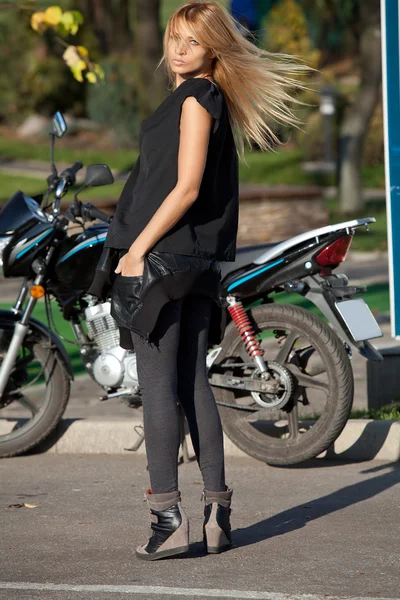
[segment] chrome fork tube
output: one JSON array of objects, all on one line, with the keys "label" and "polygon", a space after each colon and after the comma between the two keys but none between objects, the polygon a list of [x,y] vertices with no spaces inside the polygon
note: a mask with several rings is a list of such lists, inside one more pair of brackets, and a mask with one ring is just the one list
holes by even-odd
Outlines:
[{"label": "chrome fork tube", "polygon": [[[0,366],[0,398],[2,397],[18,354],[19,349],[25,337],[29,327],[29,320],[35,306],[37,299],[30,296],[20,321],[15,323],[14,333],[7,352]],[[44,279],[44,275],[38,274],[32,285],[40,285]],[[19,298],[23,297],[20,291]]]},{"label": "chrome fork tube", "polygon": [[26,297],[28,290],[28,281],[25,279],[21,287],[17,298],[14,305],[11,309],[15,312],[20,311],[22,307]]}]

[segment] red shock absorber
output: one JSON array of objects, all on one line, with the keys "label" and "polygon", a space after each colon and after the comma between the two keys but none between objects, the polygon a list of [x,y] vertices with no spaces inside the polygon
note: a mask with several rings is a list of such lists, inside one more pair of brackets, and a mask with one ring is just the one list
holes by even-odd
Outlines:
[{"label": "red shock absorber", "polygon": [[247,315],[241,302],[238,301],[228,307],[228,310],[244,342],[246,350],[250,357],[261,356],[264,354],[264,350],[261,348],[260,343],[257,339],[252,325]]}]

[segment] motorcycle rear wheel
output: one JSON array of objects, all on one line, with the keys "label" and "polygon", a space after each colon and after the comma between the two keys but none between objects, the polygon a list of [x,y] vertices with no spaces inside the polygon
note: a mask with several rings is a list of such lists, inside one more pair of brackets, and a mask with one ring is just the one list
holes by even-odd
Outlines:
[{"label": "motorcycle rear wheel", "polygon": [[[262,408],[249,392],[213,386],[216,401],[226,405],[219,408],[223,429],[232,442],[249,455],[270,465],[285,466],[296,464],[315,457],[325,451],[339,436],[349,417],[353,402],[354,388],[353,372],[349,358],[342,342],[335,332],[318,317],[299,307],[281,304],[258,305],[247,312],[260,342],[265,351],[263,359],[277,363],[290,371],[292,380],[287,392],[290,399],[283,408]],[[218,365],[232,363],[249,363],[250,361],[235,325],[232,321],[227,328],[222,344],[223,348],[218,358]],[[245,367],[235,366],[228,370],[224,367],[224,373],[246,378]],[[277,405],[279,398],[261,394],[263,402],[271,401],[271,406]],[[284,401],[285,390],[282,384],[281,397]],[[258,376],[255,367],[252,374],[246,376]]]},{"label": "motorcycle rear wheel", "polygon": [[[16,456],[24,453],[34,448],[46,439],[59,423],[67,406],[70,394],[70,381],[61,358],[55,347],[48,349],[49,341],[47,337],[36,332],[31,336],[27,336],[24,341],[3,397],[0,401],[0,458]],[[39,374],[42,367],[41,385],[29,385],[30,380]]]}]

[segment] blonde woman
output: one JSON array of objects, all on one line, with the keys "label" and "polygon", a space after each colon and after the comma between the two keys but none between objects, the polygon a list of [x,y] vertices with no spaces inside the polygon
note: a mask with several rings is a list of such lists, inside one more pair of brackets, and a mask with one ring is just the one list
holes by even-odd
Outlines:
[{"label": "blonde woman", "polygon": [[245,139],[266,149],[275,137],[268,124],[271,119],[291,124],[297,121],[288,107],[289,91],[296,83],[291,76],[304,68],[286,56],[275,57],[255,46],[242,35],[237,23],[218,2],[199,1],[184,4],[169,18],[164,35],[164,55],[159,63],[165,63],[172,91],[150,117],[142,122],[140,134],[140,154],[123,191],[104,246],[118,250],[117,279],[122,290],[141,290],[147,255],[176,266],[141,298],[143,306],[138,312],[137,325],[120,344],[135,348],[139,381],[143,400],[145,438],[151,488],[145,493],[151,515],[152,536],[135,551],[139,559],[152,560],[184,553],[189,549],[189,524],[182,507],[178,479],[179,424],[178,401],[184,410],[204,483],[204,541],[207,552],[218,553],[231,547],[230,509],[232,492],[225,481],[222,428],[214,397],[207,378],[206,357],[213,307],[218,306],[220,273],[218,261],[234,261],[238,222],[238,156],[243,156]]}]

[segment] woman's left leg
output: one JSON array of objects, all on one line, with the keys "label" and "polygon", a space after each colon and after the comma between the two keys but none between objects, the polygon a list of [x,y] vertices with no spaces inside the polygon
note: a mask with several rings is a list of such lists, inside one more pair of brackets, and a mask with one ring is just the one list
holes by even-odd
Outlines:
[{"label": "woman's left leg", "polygon": [[138,378],[141,389],[144,414],[144,431],[151,487],[146,493],[146,497],[151,516],[151,536],[147,542],[137,548],[136,555],[143,560],[152,560],[184,553],[189,549],[189,525],[187,517],[181,506],[181,497],[178,488],[178,457],[180,438],[180,428],[177,401],[177,353],[179,340],[181,309],[182,299],[169,302],[161,309],[153,335],[154,342],[148,342],[132,331],[132,337],[137,357]]},{"label": "woman's left leg", "polygon": [[152,492],[156,494],[173,492],[178,490],[178,458],[180,439],[180,428],[177,391],[177,357],[179,342],[182,299],[169,301],[161,310],[153,334],[154,343],[147,341],[134,332],[131,332],[136,354],[138,377],[142,397],[145,440],[149,472]]}]

